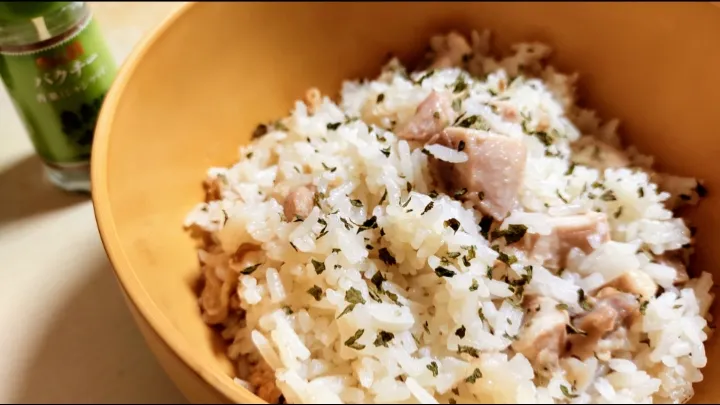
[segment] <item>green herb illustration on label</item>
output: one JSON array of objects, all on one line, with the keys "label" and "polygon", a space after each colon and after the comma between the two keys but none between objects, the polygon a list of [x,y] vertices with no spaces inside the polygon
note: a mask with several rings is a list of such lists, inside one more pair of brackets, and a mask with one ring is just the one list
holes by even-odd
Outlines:
[{"label": "green herb illustration on label", "polygon": [[116,65],[94,21],[89,17],[74,29],[64,34],[36,44],[10,49],[0,49],[0,73],[18,112],[21,116],[38,153],[48,164],[58,166],[89,161],[94,130],[101,105],[116,73]]}]

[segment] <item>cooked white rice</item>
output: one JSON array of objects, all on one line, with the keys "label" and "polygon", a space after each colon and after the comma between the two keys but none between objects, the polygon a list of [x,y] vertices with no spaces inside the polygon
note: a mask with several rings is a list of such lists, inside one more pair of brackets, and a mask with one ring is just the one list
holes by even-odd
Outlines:
[{"label": "cooked white rice", "polygon": [[[631,149],[621,154],[616,120],[605,121],[575,104],[575,75],[564,75],[543,64],[550,48],[538,43],[516,45],[511,56],[496,59],[489,55],[488,33],[472,35],[472,56],[454,67],[408,74],[396,59],[390,62],[375,81],[346,81],[338,104],[312,90],[304,103],[298,100],[290,116],[265,127],[268,131],[240,149],[240,161],[230,168],[211,168],[207,180],[215,197],[200,205],[187,217],[186,226],[205,233],[205,245],[198,253],[206,282],[200,307],[222,306],[228,311],[213,321],[230,344],[228,354],[238,365],[239,383],[272,402],[281,395],[290,403],[555,403],[680,402],[689,399],[707,361],[704,346],[709,334],[712,277],[707,273],[676,284],[676,269],[656,259],[669,252],[690,254],[692,239],[687,223],[671,211],[681,205],[694,204],[705,191],[697,181],[653,172],[651,159]],[[529,153],[518,203],[499,228],[522,223],[530,234],[548,234],[547,218],[599,211],[607,214],[612,241],[600,244],[589,256],[574,250],[563,272],[544,268],[522,250],[483,236],[478,225],[484,215],[469,205],[435,190],[427,155],[449,162],[465,162],[468,154],[438,145],[416,148],[392,132],[409,119],[431,91],[456,91],[460,82],[467,86],[452,94],[460,113],[479,116],[492,132],[523,141]],[[534,369],[529,360],[509,347],[524,327],[524,309],[513,304],[513,280],[524,275],[530,280],[524,294],[551,297],[574,314],[583,312],[577,290],[591,291],[628,272],[644,273],[662,289],[644,304],[642,318],[603,354],[583,360],[565,355],[551,371]],[[306,219],[284,218],[283,201],[291,190],[311,184],[317,189],[315,205]],[[517,262],[490,275],[499,255],[492,244]],[[251,244],[260,248],[238,259],[235,251]],[[541,126],[551,135],[550,142],[531,134]],[[447,43],[442,36],[430,41],[436,51]],[[437,275],[438,266],[454,272],[452,278]],[[454,219],[460,223],[456,231],[446,221]]]}]

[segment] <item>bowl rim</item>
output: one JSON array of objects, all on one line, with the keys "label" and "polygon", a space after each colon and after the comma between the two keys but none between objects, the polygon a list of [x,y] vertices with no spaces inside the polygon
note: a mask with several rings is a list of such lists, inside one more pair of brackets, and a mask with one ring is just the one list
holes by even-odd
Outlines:
[{"label": "bowl rim", "polygon": [[[109,134],[115,119],[115,112],[130,79],[150,48],[163,37],[174,23],[199,5],[195,2],[187,2],[174,10],[152,29],[137,43],[120,68],[117,75],[106,96],[97,121],[91,155],[91,193],[96,221],[102,243],[111,263],[113,271],[125,295],[129,298],[140,314],[172,352],[186,364],[190,370],[228,399],[237,403],[248,400],[253,397],[259,400],[255,395],[241,387],[232,385],[227,375],[203,366],[201,362],[194,356],[190,346],[170,321],[155,304],[136,276],[134,271],[118,271],[118,269],[132,269],[133,267],[124,252],[120,247],[116,224],[113,218],[107,182],[107,153],[109,149]],[[247,396],[241,395],[243,391],[247,391]]]}]

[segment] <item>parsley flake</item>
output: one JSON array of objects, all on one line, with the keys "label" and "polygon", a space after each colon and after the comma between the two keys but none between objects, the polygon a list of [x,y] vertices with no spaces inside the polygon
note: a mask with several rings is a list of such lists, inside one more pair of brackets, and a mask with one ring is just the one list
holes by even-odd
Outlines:
[{"label": "parsley flake", "polygon": [[307,293],[314,297],[316,301],[320,301],[323,297],[324,293],[322,289],[316,285],[315,285],[308,290],[307,289]]},{"label": "parsley flake", "polygon": [[314,259],[311,259],[311,261],[315,270],[316,274],[320,275],[321,274],[325,271],[326,268],[324,262],[321,262]]},{"label": "parsley flake", "polygon": [[470,356],[475,358],[479,358],[479,350],[471,346],[458,345],[458,349],[457,350],[458,354],[462,354],[464,353],[470,355]]},{"label": "parsley flake", "polygon": [[263,264],[260,263],[247,267],[241,271],[241,274],[245,275],[249,275],[256,271],[256,270]]},{"label": "parsley flake", "polygon": [[365,345],[359,344],[358,345],[357,340],[361,338],[364,333],[364,329],[358,329],[352,337],[348,338],[344,343],[345,346],[352,348],[356,350],[363,350],[365,347]]},{"label": "parsley flake", "polygon": [[381,198],[381,199],[378,204],[378,205],[382,205],[382,203],[386,200],[388,192],[387,193],[387,189],[385,189],[384,193]]},{"label": "parsley flake", "polygon": [[519,224],[510,224],[507,229],[503,230],[497,230],[492,233],[493,238],[504,237],[507,245],[510,245],[515,243],[522,239],[528,230],[527,226]]},{"label": "parsley flake", "polygon": [[385,294],[395,305],[399,306],[403,306],[402,303],[399,302],[398,295],[389,291],[384,291]]},{"label": "parsley flake", "polygon": [[483,216],[483,217],[479,223],[480,231],[481,235],[485,238],[487,239],[489,234],[489,232],[493,222],[493,218],[490,216]]},{"label": "parsley flake", "polygon": [[252,134],[252,135],[251,139],[256,139],[261,137],[267,134],[268,133],[268,129],[267,125],[263,124],[259,124],[255,129]]},{"label": "parsley flake", "polygon": [[571,399],[577,398],[578,396],[579,395],[572,394],[570,393],[569,388],[563,385],[560,385],[560,389],[563,395],[568,398]]},{"label": "parsley flake", "polygon": [[586,296],[584,290],[579,288],[577,292],[578,296],[578,302],[582,309],[586,311],[588,311],[592,310],[592,305]]},{"label": "parsley flake", "polygon": [[455,234],[459,229],[461,224],[460,224],[459,220],[458,220],[454,218],[451,218],[445,221],[444,222],[444,227],[448,227],[452,229]]},{"label": "parsley flake", "polygon": [[356,304],[351,304],[347,306],[336,319],[339,319],[345,315],[353,311],[356,306]]},{"label": "parsley flake", "polygon": [[612,190],[606,190],[600,197],[600,199],[603,201],[616,201],[617,199],[615,195]]},{"label": "parsley flake", "polygon": [[434,75],[435,71],[433,69],[422,76],[416,83],[419,85],[421,85],[423,81]]},{"label": "parsley flake", "polygon": [[421,215],[423,215],[432,210],[434,206],[434,202],[432,201],[430,201],[426,206],[422,212]]},{"label": "parsley flake", "polygon": [[341,221],[344,225],[347,231],[352,229],[352,226],[346,219],[341,217],[340,219]]},{"label": "parsley flake", "polygon": [[478,311],[478,315],[481,320],[481,321],[486,322],[487,320],[488,319],[484,316],[484,312],[482,308],[479,308]]},{"label": "parsley flake", "polygon": [[466,383],[474,384],[477,380],[478,379],[483,377],[482,372],[478,369],[480,368],[475,368],[472,374],[465,379]]},{"label": "parsley flake", "polygon": [[570,323],[566,325],[566,333],[569,335],[579,335],[586,336],[588,332],[582,331],[584,330],[579,329]]},{"label": "parsley flake", "polygon": [[455,191],[453,195],[456,199],[463,197],[467,192],[467,190],[466,188],[462,188],[462,189]]},{"label": "parsley flake", "polygon": [[[381,248],[379,251],[379,257],[386,265],[391,266],[397,264],[396,260],[392,254],[391,254],[387,248]],[[375,273],[378,274],[380,273]]]},{"label": "parsley flake", "polygon": [[394,334],[389,332],[384,331],[380,331],[377,336],[373,344],[376,347],[382,346],[387,348],[388,347],[388,343],[394,339]]},{"label": "parsley flake", "polygon": [[454,271],[447,269],[443,267],[437,267],[435,270],[435,274],[439,277],[446,277],[450,278],[454,277],[455,273]]},{"label": "parsley flake", "polygon": [[430,370],[433,376],[433,377],[437,377],[439,373],[437,362],[433,361],[425,367],[429,370]]},{"label": "parsley flake", "polygon": [[556,190],[556,194],[560,200],[561,200],[566,204],[570,203],[569,202],[569,200],[560,193],[560,190]]},{"label": "parsley flake", "polygon": [[382,284],[385,280],[384,276],[382,275],[380,271],[378,271],[371,277],[371,282],[378,290],[382,290]]},{"label": "parsley flake", "polygon": [[461,76],[459,75],[457,79],[455,83],[454,82],[453,93],[459,93],[467,89],[468,85],[467,84]]},{"label": "parsley flake", "polygon": [[371,229],[375,229],[378,227],[377,222],[377,218],[376,216],[372,216],[372,217],[366,220],[363,224],[359,225],[357,233],[363,232],[363,231]]},{"label": "parsley flake", "polygon": [[465,118],[456,123],[455,127],[456,126],[464,128],[469,128],[475,124],[478,120],[480,118],[476,115],[472,115],[470,116]]}]

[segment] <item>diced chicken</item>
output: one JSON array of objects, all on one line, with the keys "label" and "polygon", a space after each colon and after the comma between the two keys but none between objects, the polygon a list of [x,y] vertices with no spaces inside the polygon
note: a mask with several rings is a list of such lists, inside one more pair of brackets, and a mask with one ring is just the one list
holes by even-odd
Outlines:
[{"label": "diced chicken", "polygon": [[607,335],[621,327],[629,327],[639,314],[639,303],[635,296],[617,291],[613,288],[605,288],[599,292],[593,308],[586,314],[577,318],[573,322],[575,333],[570,336],[568,342],[568,350],[570,354],[583,360],[593,355],[597,349],[601,340]]},{"label": "diced chicken", "polygon": [[216,274],[216,270],[211,266],[204,266],[203,271],[205,284],[200,297],[200,306],[202,310],[202,318],[208,324],[212,325],[221,323],[228,317],[229,303],[231,294],[237,281],[223,280]]},{"label": "diced chicken", "polygon": [[606,362],[610,361],[614,357],[613,353],[620,351],[624,351],[627,352],[636,350],[634,346],[632,337],[628,327],[620,326],[615,330],[606,335],[599,341],[594,351],[594,356],[598,358],[598,360]]},{"label": "diced chicken", "polygon": [[311,88],[306,91],[304,101],[307,107],[309,114],[314,114],[322,102],[322,96],[320,92],[317,88]]},{"label": "diced chicken", "polygon": [[246,243],[240,245],[230,258],[230,268],[234,270],[237,273],[250,266],[257,264],[263,259],[263,255],[260,246],[252,244]]},{"label": "diced chicken", "polygon": [[253,367],[250,375],[248,381],[255,390],[255,394],[269,404],[274,404],[281,403],[282,392],[277,387],[275,383],[275,372],[263,361]]},{"label": "diced chicken", "polygon": [[452,107],[452,102],[450,94],[432,91],[428,97],[420,103],[416,110],[415,115],[408,120],[397,132],[398,137],[405,140],[414,141],[425,142],[433,136],[439,133],[456,119],[456,114]]},{"label": "diced chicken", "polygon": [[599,169],[628,167],[631,163],[623,151],[619,150],[611,145],[591,136],[584,136],[572,144],[573,154],[573,161],[576,163]]},{"label": "diced chicken", "polygon": [[639,270],[632,270],[624,273],[605,285],[605,287],[611,287],[621,291],[639,296],[646,300],[654,297],[657,291],[658,286],[650,276],[644,272]]},{"label": "diced chicken", "polygon": [[242,244],[230,258],[228,266],[204,265],[203,271],[205,285],[200,296],[200,306],[202,310],[202,318],[208,324],[213,325],[223,323],[228,317],[230,308],[239,309],[239,299],[236,294],[239,273],[244,269],[261,262],[264,256],[259,246],[250,244]]},{"label": "diced chicken", "polygon": [[461,163],[451,163],[431,158],[431,164],[436,178],[445,188],[450,195],[464,189],[465,193],[458,198],[472,201],[478,205],[480,210],[498,220],[504,219],[515,205],[523,181],[527,155],[526,147],[522,141],[484,131],[457,127],[448,127],[429,142],[455,149],[460,149],[468,155],[468,161]]},{"label": "diced chicken", "polygon": [[296,217],[305,218],[310,214],[314,205],[315,186],[300,186],[291,191],[286,197],[283,204],[285,219],[292,222]]},{"label": "diced chicken", "polygon": [[222,189],[221,180],[216,177],[214,178],[208,178],[203,181],[203,188],[205,192],[205,201],[208,202],[219,200],[221,199],[221,195]]},{"label": "diced chicken", "polygon": [[465,55],[472,55],[472,49],[466,39],[461,35],[455,32],[452,32],[445,36],[438,36],[431,38],[430,45],[435,54],[434,59],[430,67],[432,69],[440,69],[460,66]]},{"label": "diced chicken", "polygon": [[664,201],[665,207],[671,210],[675,210],[684,206],[692,206],[697,205],[702,197],[706,195],[707,191],[695,178],[677,176],[659,172],[655,172],[650,175],[650,181],[657,184],[658,190],[669,193],[671,197]]},{"label": "diced chicken", "polygon": [[674,268],[676,272],[676,275],[674,283],[676,285],[680,285],[686,283],[689,279],[687,268],[682,259],[677,253],[670,252],[666,252],[662,257],[658,259],[658,263]]},{"label": "diced chicken", "polygon": [[547,222],[551,227],[549,235],[528,234],[521,241],[521,247],[527,252],[528,256],[542,263],[547,267],[557,269],[565,267],[568,254],[574,248],[580,249],[586,254],[590,253],[598,246],[610,240],[610,230],[607,219],[607,214],[591,212],[586,214],[561,217],[548,217]]},{"label": "diced chicken", "polygon": [[527,315],[518,339],[512,345],[513,350],[524,355],[536,368],[545,368],[556,364],[563,353],[566,341],[566,327],[569,321],[568,311],[558,309],[558,302],[550,298],[539,296],[530,296],[525,298],[523,305],[526,309]]}]

